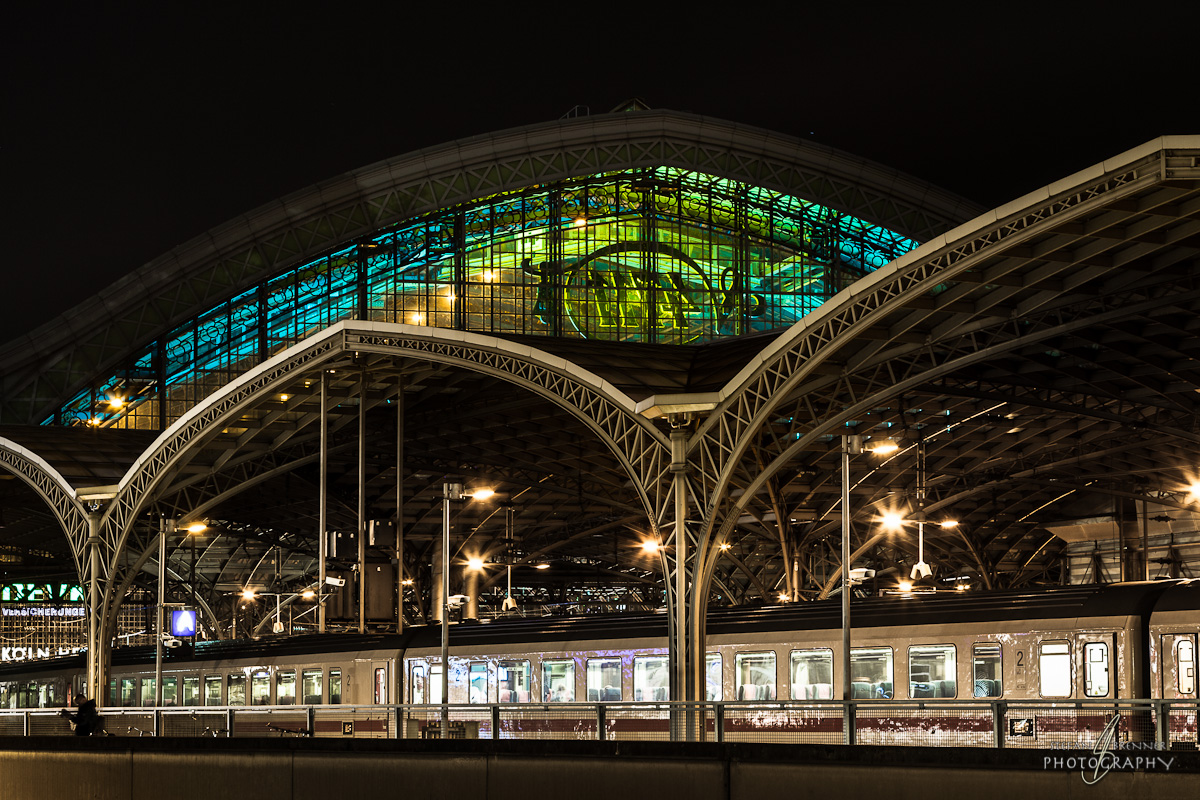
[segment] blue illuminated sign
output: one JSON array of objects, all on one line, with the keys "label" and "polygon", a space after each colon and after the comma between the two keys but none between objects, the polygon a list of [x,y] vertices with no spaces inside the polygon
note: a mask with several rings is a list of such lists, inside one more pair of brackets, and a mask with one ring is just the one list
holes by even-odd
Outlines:
[{"label": "blue illuminated sign", "polygon": [[172,636],[179,637],[194,637],[196,634],[196,612],[192,609],[178,609],[171,611],[170,626],[170,632]]}]

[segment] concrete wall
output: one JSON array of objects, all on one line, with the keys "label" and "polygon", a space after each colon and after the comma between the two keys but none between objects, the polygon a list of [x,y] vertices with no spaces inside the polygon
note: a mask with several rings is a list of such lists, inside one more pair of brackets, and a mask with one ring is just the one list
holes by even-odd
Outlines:
[{"label": "concrete wall", "polygon": [[1143,754],[1175,759],[1169,771],[1141,772],[1112,771],[1094,785],[1085,784],[1078,769],[1044,769],[1043,757],[1063,758],[1064,752],[862,747],[849,750],[831,747],[768,745],[684,745],[664,743],[319,741],[296,739],[222,740],[29,738],[0,740],[0,800],[303,800],[396,798],[400,800],[529,800],[534,797],[573,800],[763,800],[767,798],[927,798],[939,796],[1025,800],[1032,797],[1079,798],[1193,798],[1200,795],[1200,758],[1194,753]]}]

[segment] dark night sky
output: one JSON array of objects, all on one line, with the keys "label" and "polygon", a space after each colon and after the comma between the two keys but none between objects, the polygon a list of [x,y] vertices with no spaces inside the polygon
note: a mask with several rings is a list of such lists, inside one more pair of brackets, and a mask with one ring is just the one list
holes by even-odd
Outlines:
[{"label": "dark night sky", "polygon": [[211,4],[168,12],[78,10],[6,12],[3,51],[4,113],[0,117],[5,253],[0,343],[34,329],[124,274],[208,229],[286,193],[379,160],[461,137],[555,119],[578,103],[600,113],[635,95],[652,105],[720,117],[812,139],[911,173],[991,207],[1164,133],[1200,133],[1199,71],[1192,4],[1128,4],[1129,15],[1098,18],[1092,4],[997,6],[902,4],[904,11],[880,13],[843,3],[840,14],[812,11],[804,3],[769,15],[767,5],[742,4],[746,16],[734,20],[701,15],[699,4],[672,4],[672,14],[629,3],[565,13],[566,5],[490,5],[488,12],[443,2],[420,11],[334,10],[298,18],[295,4],[266,4],[254,11]]}]

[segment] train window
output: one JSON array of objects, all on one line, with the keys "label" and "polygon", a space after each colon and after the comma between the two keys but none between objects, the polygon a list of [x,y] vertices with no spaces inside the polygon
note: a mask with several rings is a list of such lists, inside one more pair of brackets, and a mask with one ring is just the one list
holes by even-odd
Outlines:
[{"label": "train window", "polygon": [[[120,697],[118,685],[118,680],[114,678],[110,680],[109,687],[108,706],[115,707],[120,705]],[[16,691],[14,686],[14,696]],[[15,707],[15,701],[12,707]]]},{"label": "train window", "polygon": [[126,707],[131,707],[137,705],[138,701],[138,678],[121,678],[120,701],[120,705]]},{"label": "train window", "polygon": [[292,670],[278,672],[276,676],[276,705],[295,705],[296,683],[296,673]]},{"label": "train window", "polygon": [[410,693],[410,703],[415,704],[424,704],[426,701],[426,666],[422,663],[412,663],[411,668]]},{"label": "train window", "polygon": [[586,660],[586,678],[588,701],[595,702],[613,702],[622,700],[622,685],[621,658],[599,658]]},{"label": "train window", "polygon": [[0,708],[11,708],[15,707],[16,697],[12,682],[0,682]]},{"label": "train window", "polygon": [[322,703],[322,671],[319,669],[304,669],[302,672],[302,689],[303,703],[306,705],[317,705]]},{"label": "train window", "polygon": [[329,672],[329,704],[336,705],[341,704],[342,688],[342,674],[340,669],[331,669]]},{"label": "train window", "polygon": [[442,680],[443,670],[441,664],[432,664],[429,668],[428,695],[430,704],[440,704],[442,701],[443,679]]},{"label": "train window", "polygon": [[1196,676],[1195,649],[1191,639],[1179,639],[1176,643],[1176,658],[1177,692],[1182,695],[1193,695],[1196,690],[1195,678]]},{"label": "train window", "polygon": [[156,697],[156,682],[154,678],[144,678],[141,682],[141,692],[140,705],[144,707],[155,705]]},{"label": "train window", "polygon": [[764,653],[738,653],[735,658],[735,677],[737,696],[738,700],[776,700],[776,655],[773,651]]},{"label": "train window", "polygon": [[271,701],[271,695],[270,676],[267,671],[255,671],[251,677],[251,705],[270,705]]},{"label": "train window", "polygon": [[228,705],[233,706],[246,706],[246,688],[247,678],[244,673],[238,673],[228,675]]},{"label": "train window", "polygon": [[498,702],[529,702],[531,698],[531,670],[529,661],[509,661],[503,660],[498,662],[497,675],[499,697]]},{"label": "train window", "polygon": [[956,674],[956,648],[952,645],[926,645],[908,647],[910,680],[910,698],[952,698],[957,696]]},{"label": "train window", "polygon": [[1107,644],[1102,642],[1089,642],[1084,644],[1084,667],[1085,695],[1089,697],[1106,697],[1109,692],[1109,649]]},{"label": "train window", "polygon": [[790,665],[791,699],[798,700],[833,699],[833,657],[831,649],[808,649],[806,650],[792,650],[790,657]]},{"label": "train window", "polygon": [[387,704],[387,690],[386,667],[379,667],[374,670],[374,704]]},{"label": "train window", "polygon": [[178,687],[178,679],[175,677],[163,677],[162,701],[164,706],[179,706]]},{"label": "train window", "polygon": [[486,662],[474,662],[469,665],[469,703],[486,704],[488,700],[488,670]]},{"label": "train window", "polygon": [[974,697],[980,698],[999,697],[1003,696],[1002,675],[1002,646],[997,643],[982,643],[973,645],[973,669]]},{"label": "train window", "polygon": [[1069,642],[1041,642],[1039,650],[1040,690],[1041,696],[1064,697],[1071,695],[1071,667]]},{"label": "train window", "polygon": [[893,679],[893,653],[891,648],[884,647],[851,649],[851,668],[852,678],[851,695],[852,699],[890,699],[894,698]]},{"label": "train window", "polygon": [[199,705],[199,676],[185,676],[183,679],[183,705],[188,706],[192,706]]},{"label": "train window", "polygon": [[544,702],[575,702],[575,664],[574,659],[569,660],[547,661],[542,662],[542,684],[544,696]]},{"label": "train window", "polygon": [[216,675],[205,675],[204,682],[205,706],[218,706],[222,705],[222,680],[220,676]]},{"label": "train window", "polygon": [[705,671],[706,693],[706,700],[712,702],[720,702],[723,698],[722,665],[722,658],[720,654],[712,653],[706,655]]},{"label": "train window", "polygon": [[670,701],[670,672],[667,656],[640,656],[634,658],[633,671],[633,683],[634,701]]}]

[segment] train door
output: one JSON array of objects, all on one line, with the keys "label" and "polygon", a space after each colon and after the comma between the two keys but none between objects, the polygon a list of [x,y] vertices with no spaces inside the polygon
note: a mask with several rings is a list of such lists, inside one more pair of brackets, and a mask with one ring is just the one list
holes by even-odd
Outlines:
[{"label": "train door", "polygon": [[1197,635],[1193,633],[1166,633],[1161,636],[1161,652],[1163,668],[1161,672],[1161,697],[1168,699],[1195,699],[1197,695]]},{"label": "train door", "polygon": [[1115,634],[1110,633],[1102,634],[1077,634],[1075,643],[1076,673],[1079,677],[1082,697],[1093,699],[1116,698],[1116,675],[1113,667],[1115,660]]},{"label": "train door", "polygon": [[377,705],[385,705],[389,703],[388,678],[388,665],[386,661],[379,661],[372,664],[373,684],[373,703]]}]

